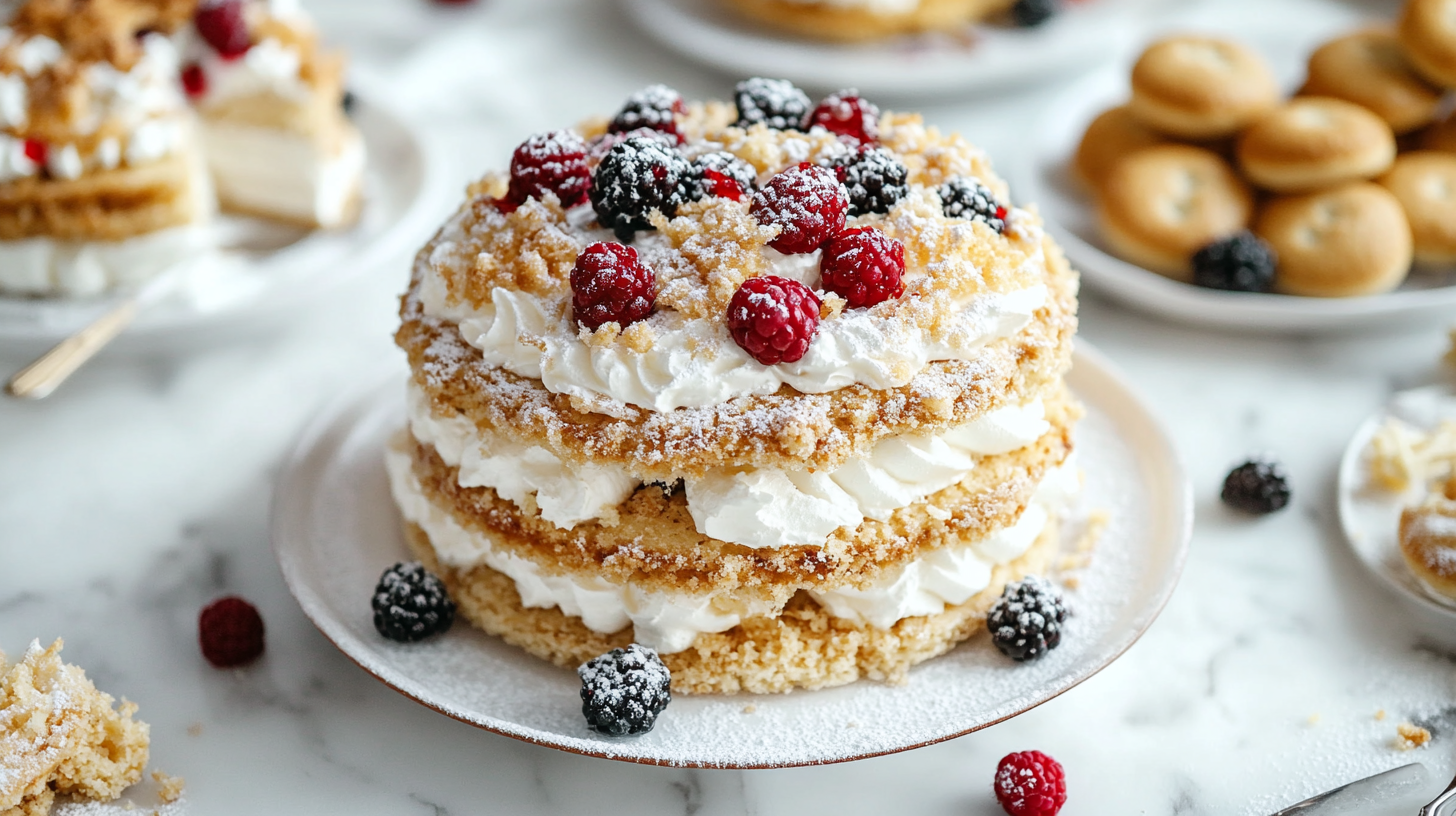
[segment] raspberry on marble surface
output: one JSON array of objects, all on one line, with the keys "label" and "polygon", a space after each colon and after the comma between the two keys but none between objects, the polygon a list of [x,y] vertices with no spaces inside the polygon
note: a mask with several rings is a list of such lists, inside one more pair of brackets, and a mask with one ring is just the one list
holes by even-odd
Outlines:
[{"label": "raspberry on marble surface", "polygon": [[772,129],[781,130],[800,130],[804,128],[804,121],[811,109],[810,99],[804,92],[787,80],[755,77],[739,82],[736,87],[734,97],[738,115],[735,125],[745,128],[761,123]]},{"label": "raspberry on marble surface", "polygon": [[572,131],[556,130],[531,136],[514,150],[510,166],[510,179],[507,197],[512,204],[518,205],[533,197],[538,198],[545,192],[552,192],[564,208],[572,207],[586,200],[592,177],[586,163],[586,144]]},{"label": "raspberry on marble surface", "polygon": [[586,247],[578,257],[570,274],[570,283],[573,293],[573,316],[582,325],[593,331],[608,322],[616,322],[622,329],[650,315],[655,304],[656,284],[654,272],[642,263],[635,248],[617,243],[595,243]]},{"label": "raspberry on marble surface", "polygon": [[1002,758],[995,773],[993,788],[996,799],[1008,816],[1055,816],[1065,804],[1067,797],[1065,773],[1060,763],[1041,751],[1025,751],[1010,754]]},{"label": "raspberry on marble surface", "polygon": [[768,245],[785,254],[800,254],[812,252],[843,229],[848,208],[848,199],[845,189],[833,171],[807,162],[803,162],[776,175],[755,196],[750,212],[761,225],[779,227],[779,233]]},{"label": "raspberry on marble surface", "polygon": [[872,227],[845,230],[825,245],[820,264],[822,287],[843,297],[850,308],[865,308],[902,295],[905,289],[902,278],[905,268],[904,247],[901,242]]},{"label": "raspberry on marble surface", "polygon": [[880,147],[864,146],[837,160],[832,166],[846,190],[849,204],[849,215],[886,214],[908,194],[908,170],[890,151]]},{"label": "raspberry on marble surface", "polygon": [[398,563],[384,571],[374,591],[371,602],[375,629],[384,637],[399,642],[415,642],[446,631],[453,625],[456,607],[439,578],[427,571],[418,561]]},{"label": "raspberry on marble surface", "polygon": [[686,112],[686,106],[679,92],[662,84],[654,84],[634,92],[608,125],[608,133],[624,133],[643,128],[654,130],[671,136],[675,143],[681,144],[684,139],[677,126],[677,117]]},{"label": "raspberry on marble surface", "polygon": [[860,97],[854,89],[845,89],[827,96],[814,108],[807,118],[807,128],[821,127],[830,132],[863,144],[877,143],[880,111],[877,106]]},{"label": "raspberry on marble surface", "polygon": [[624,243],[630,242],[637,230],[652,229],[648,217],[654,209],[671,218],[682,201],[681,181],[690,171],[690,164],[673,149],[656,140],[634,136],[614,145],[598,164],[590,186],[589,197],[599,222]]},{"label": "raspberry on marble surface", "polygon": [[199,644],[204,657],[214,666],[220,668],[233,668],[251,663],[263,653],[265,644],[265,629],[261,616],[252,604],[236,595],[218,599],[204,608],[199,615]]},{"label": "raspberry on marble surface", "polygon": [[761,364],[774,365],[784,362],[796,362],[806,353],[818,329],[821,302],[812,290],[797,281],[776,276],[760,276],[744,281],[730,300],[726,320],[731,335],[736,343]]},{"label": "raspberry on marble surface", "polygon": [[580,693],[583,714],[591,730],[613,736],[639,735],[651,731],[658,717],[671,701],[671,674],[655,650],[633,643],[625,649],[614,649],[581,665],[577,670],[581,685]]},{"label": "raspberry on marble surface", "polygon": [[1045,579],[1035,576],[1028,576],[1020,581],[1007,584],[1002,594],[988,612],[987,623],[994,645],[1004,654],[1018,662],[1036,661],[1060,644],[1063,624],[1067,616],[1067,610],[1058,591]]}]

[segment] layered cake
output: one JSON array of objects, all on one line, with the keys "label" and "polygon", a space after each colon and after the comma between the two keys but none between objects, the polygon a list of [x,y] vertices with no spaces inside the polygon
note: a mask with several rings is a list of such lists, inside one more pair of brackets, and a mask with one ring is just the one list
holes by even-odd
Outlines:
[{"label": "layered cake", "polygon": [[320,50],[308,19],[289,3],[235,0],[199,4],[192,0],[28,0],[0,13],[0,293],[85,296],[134,285],[178,262],[206,251],[211,240],[206,225],[219,202],[226,209],[327,228],[348,223],[357,207],[364,157],[360,138],[341,109],[342,59]]},{"label": "layered cake", "polygon": [[686,103],[658,85],[633,95],[613,119],[531,137],[516,150],[508,173],[488,174],[416,258],[396,340],[409,358],[408,426],[391,441],[385,457],[409,543],[471,623],[546,660],[568,667],[634,641],[660,652],[679,694],[829,687],[867,677],[892,681],[985,628],[986,612],[1008,582],[1046,572],[1058,547],[1059,516],[1079,486],[1070,435],[1081,410],[1064,385],[1075,329],[1077,278],[1032,211],[1016,208],[981,150],[908,114],[885,113],[848,91],[807,107],[802,92],[785,82],[757,79],[740,83],[734,103]]}]

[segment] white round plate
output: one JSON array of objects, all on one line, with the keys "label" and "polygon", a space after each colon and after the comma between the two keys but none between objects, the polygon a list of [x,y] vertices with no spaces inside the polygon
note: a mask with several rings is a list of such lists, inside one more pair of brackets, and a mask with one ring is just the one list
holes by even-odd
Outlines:
[{"label": "white round plate", "polygon": [[642,29],[665,46],[686,57],[741,78],[758,75],[784,78],[813,89],[826,90],[853,87],[864,93],[924,97],[949,93],[996,90],[1072,72],[1111,56],[1135,35],[1135,21],[1171,0],[1086,0],[1072,4],[1054,19],[1032,30],[996,25],[967,26],[963,33],[907,36],[871,44],[841,44],[816,41],[779,33],[738,17],[720,0],[623,0],[626,8]]},{"label": "white round plate", "polygon": [[1429,430],[1444,419],[1456,419],[1456,390],[1446,386],[1431,386],[1397,393],[1386,406],[1365,420],[1351,439],[1341,459],[1337,488],[1340,522],[1347,541],[1361,563],[1383,583],[1401,598],[1419,621],[1430,624],[1424,628],[1447,644],[1456,645],[1456,603],[1429,592],[1406,565],[1398,544],[1398,526],[1402,508],[1417,500],[1416,496],[1392,493],[1371,484],[1366,451],[1372,438],[1388,417],[1396,417],[1418,428]]},{"label": "white round plate", "polygon": [[[222,250],[210,261],[185,270],[176,290],[145,310],[115,344],[128,348],[161,349],[206,336],[228,336],[251,323],[284,312],[293,304],[303,303],[368,270],[373,262],[394,258],[429,227],[431,193],[442,181],[416,133],[393,113],[360,97],[351,115],[365,142],[369,160],[364,180],[364,202],[358,223],[346,229],[310,231],[253,218],[221,216],[214,225],[213,234],[230,245],[240,241],[246,248]],[[111,299],[48,299],[0,297],[0,345],[15,348],[46,347],[77,331],[114,303]]]},{"label": "white round plate", "polygon": [[1080,465],[1086,474],[1085,507],[1107,509],[1112,519],[1077,590],[1067,595],[1073,610],[1061,647],[1036,664],[1018,665],[1000,656],[983,635],[911,671],[908,684],[896,687],[867,681],[836,689],[779,695],[677,696],[650,734],[617,740],[592,733],[584,725],[576,676],[459,622],[444,636],[417,644],[391,643],[374,632],[369,598],[382,570],[408,556],[382,462],[385,440],[404,423],[403,377],[397,374],[323,414],[304,432],[276,487],[271,529],[275,552],[288,587],[316,626],[362,668],[409,697],[452,717],[510,737],[579,753],[644,763],[702,767],[778,767],[835,762],[901,751],[968,733],[1014,716],[1063,693],[1111,663],[1146,630],[1171,594],[1183,564],[1192,527],[1191,492],[1175,453],[1158,424],[1097,352],[1080,345],[1069,383],[1089,410],[1076,435]]},{"label": "white round plate", "polygon": [[[1056,239],[1093,289],[1131,306],[1177,321],[1228,329],[1251,329],[1270,332],[1323,332],[1448,320],[1456,308],[1456,269],[1432,270],[1415,269],[1399,290],[1378,296],[1343,298],[1315,298],[1270,294],[1215,291],[1175,281],[1114,256],[1100,237],[1092,196],[1074,176],[1071,159],[1088,123],[1101,111],[1127,100],[1129,64],[1121,64],[1085,78],[1056,98],[1031,133],[1028,144],[1011,176],[1018,201],[1037,203]],[[1291,89],[1302,76],[1305,56],[1328,37],[1347,29],[1348,23],[1342,16],[1337,23],[1317,20],[1271,29],[1261,20],[1255,32],[1229,32],[1235,38],[1260,50]]]}]

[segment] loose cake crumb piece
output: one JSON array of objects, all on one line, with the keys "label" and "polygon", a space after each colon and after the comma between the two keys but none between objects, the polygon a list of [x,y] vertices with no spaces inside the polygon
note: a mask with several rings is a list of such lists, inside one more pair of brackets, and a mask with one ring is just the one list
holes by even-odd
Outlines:
[{"label": "loose cake crumb piece", "polygon": [[181,796],[185,788],[185,778],[169,775],[162,771],[158,770],[151,773],[151,778],[159,785],[158,794],[159,799],[165,804],[175,803]]},{"label": "loose cake crumb piece", "polygon": [[1415,485],[1423,486],[1430,482],[1456,477],[1456,420],[1445,420],[1430,433],[1426,433],[1394,417],[1388,417],[1372,438],[1369,449],[1371,479],[1379,486],[1394,492],[1403,492]]},{"label": "loose cake crumb piece", "polygon": [[1316,726],[1322,721],[1322,715],[1316,712],[1311,714],[1307,717],[1306,724],[1307,726],[1312,727]]},{"label": "loose cake crumb piece", "polygon": [[1075,551],[1082,553],[1091,553],[1100,541],[1111,521],[1111,512],[1105,509],[1099,508],[1092,511],[1089,515],[1085,526],[1075,545]]},{"label": "loose cake crumb piece", "polygon": [[1374,718],[1377,721],[1384,721],[1387,716],[1386,710],[1382,708],[1375,713]]},{"label": "loose cake crumb piece", "polygon": [[742,709],[742,713],[747,714],[751,714],[756,713],[757,709],[755,705],[749,704]]},{"label": "loose cake crumb piece", "polygon": [[1432,735],[1427,729],[1407,722],[1397,726],[1397,736],[1394,742],[1395,749],[1402,751],[1416,750],[1431,741]]},{"label": "loose cake crumb piece", "polygon": [[187,735],[194,737],[198,737],[202,735],[204,728],[203,724],[200,722],[194,722],[187,727]]}]

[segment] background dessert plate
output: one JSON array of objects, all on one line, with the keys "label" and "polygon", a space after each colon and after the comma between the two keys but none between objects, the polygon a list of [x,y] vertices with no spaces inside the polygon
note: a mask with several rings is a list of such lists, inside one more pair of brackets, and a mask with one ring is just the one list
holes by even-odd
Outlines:
[{"label": "background dessert plate", "polygon": [[912,671],[907,686],[863,682],[835,689],[779,695],[677,696],[651,733],[625,741],[588,732],[582,717],[576,676],[463,624],[438,638],[409,646],[384,640],[373,630],[370,596],[382,570],[408,557],[383,464],[384,441],[404,423],[404,393],[398,372],[327,411],[305,430],[277,485],[271,527],[275,553],[289,588],[314,624],[361,667],[398,691],[448,716],[518,739],[579,753],[644,763],[709,767],[778,767],[841,761],[900,751],[968,733],[1014,716],[1064,692],[1104,668],[1131,646],[1154,620],[1174,588],[1185,558],[1192,521],[1190,489],[1174,451],[1158,424],[1099,354],[1080,343],[1068,383],[1089,409],[1076,434],[1080,465],[1087,475],[1082,510],[1109,510],[1112,519],[1069,601],[1073,609],[1061,647],[1036,664],[1016,665],[991,648],[984,634]]},{"label": "background dessert plate", "polygon": [[929,96],[951,92],[987,91],[1069,73],[1108,58],[1136,35],[1128,20],[1170,4],[1172,0],[1091,0],[1070,6],[1056,18],[1036,29],[1020,29],[997,25],[968,26],[964,34],[903,37],[872,44],[852,45],[818,42],[779,33],[737,17],[719,0],[622,0],[639,26],[660,43],[684,56],[739,77],[758,75],[784,78],[817,91],[853,87],[868,95]]},{"label": "background dessert plate", "polygon": [[[1335,331],[1436,321],[1456,314],[1456,269],[1414,269],[1401,288],[1383,295],[1342,298],[1319,298],[1212,290],[1175,281],[1113,255],[1099,233],[1094,200],[1072,171],[1072,156],[1088,123],[1101,111],[1127,100],[1129,63],[1120,63],[1078,81],[1048,105],[1009,179],[1024,201],[1037,201],[1050,232],[1092,289],[1131,306],[1177,321],[1215,327],[1280,332]],[[1255,31],[1226,30],[1202,25],[1188,28],[1203,33],[1224,33],[1258,50],[1271,64],[1287,91],[1302,79],[1306,57],[1321,42],[1356,25],[1358,18],[1332,14],[1328,19],[1311,19],[1301,24],[1260,21]]]},{"label": "background dessert plate", "polygon": [[[172,347],[185,337],[191,343],[202,337],[226,337],[259,320],[284,314],[291,305],[304,303],[344,281],[402,253],[430,228],[432,189],[438,189],[441,179],[415,131],[389,110],[360,97],[351,114],[364,140],[369,158],[364,180],[364,203],[357,224],[340,231],[311,231],[262,219],[228,215],[219,216],[210,228],[216,245],[228,248],[187,263],[176,291],[141,314],[115,345],[150,350]],[[8,349],[40,351],[78,330],[115,302],[110,299],[49,299],[0,296],[0,345]]]},{"label": "background dessert plate", "polygon": [[1425,590],[1402,556],[1397,534],[1402,508],[1413,500],[1411,496],[1372,488],[1366,452],[1371,440],[1388,417],[1393,416],[1423,430],[1429,430],[1443,419],[1456,419],[1456,391],[1447,386],[1430,386],[1397,393],[1388,404],[1365,420],[1352,437],[1341,459],[1338,481],[1338,498],[1340,522],[1347,542],[1361,563],[1406,604],[1427,635],[1448,646],[1456,647],[1456,604],[1440,600]]}]

